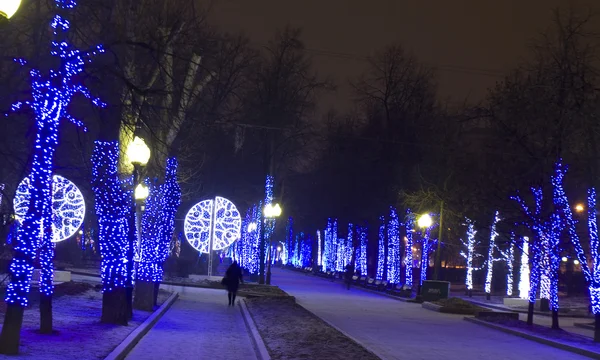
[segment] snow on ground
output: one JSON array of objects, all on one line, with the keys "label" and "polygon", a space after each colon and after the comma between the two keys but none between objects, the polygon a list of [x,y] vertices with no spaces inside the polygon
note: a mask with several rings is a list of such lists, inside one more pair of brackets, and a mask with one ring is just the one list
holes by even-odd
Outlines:
[{"label": "snow on ground", "polygon": [[256,355],[239,307],[228,307],[227,302],[227,293],[223,290],[196,288],[189,288],[180,293],[180,297],[140,342],[136,345],[128,356],[127,360],[256,360]]},{"label": "snow on ground", "polygon": [[247,300],[249,311],[273,360],[286,359],[320,359],[343,360],[347,359],[366,360],[375,360],[379,358],[370,353],[361,346],[321,320],[289,298],[266,298],[256,298]]},{"label": "snow on ground", "polygon": [[[36,305],[26,309],[22,328],[20,354],[18,358],[29,358],[39,360],[74,360],[103,359],[149,316],[150,312],[134,310],[134,316],[127,326],[119,326],[100,323],[102,304],[102,293],[94,288],[78,295],[62,296],[54,299],[53,305],[54,328],[57,332],[52,335],[43,335],[38,333],[39,323],[39,309]],[[159,302],[162,303],[170,294],[163,292],[159,294]],[[0,359],[14,359],[15,357],[0,355]],[[0,314],[0,321],[4,321],[4,314]]]}]

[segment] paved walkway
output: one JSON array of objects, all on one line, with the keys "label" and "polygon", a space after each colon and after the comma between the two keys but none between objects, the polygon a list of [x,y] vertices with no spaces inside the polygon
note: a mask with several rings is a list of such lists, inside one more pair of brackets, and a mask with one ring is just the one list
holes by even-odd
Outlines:
[{"label": "paved walkway", "polygon": [[499,359],[505,360],[538,359],[587,359],[587,358],[464,321],[462,315],[443,314],[423,309],[420,304],[402,302],[358,289],[346,290],[342,284],[284,269],[273,269],[272,281],[297,299],[300,304],[320,317],[331,323],[358,341],[383,359],[405,359],[484,360]]},{"label": "paved walkway", "polygon": [[[160,360],[174,359],[179,360],[195,359],[252,360],[257,358],[239,307],[227,307],[227,294],[222,290],[191,288],[172,288],[180,292],[180,297],[167,312],[130,353],[127,359]],[[169,288],[167,285],[160,288]]]}]

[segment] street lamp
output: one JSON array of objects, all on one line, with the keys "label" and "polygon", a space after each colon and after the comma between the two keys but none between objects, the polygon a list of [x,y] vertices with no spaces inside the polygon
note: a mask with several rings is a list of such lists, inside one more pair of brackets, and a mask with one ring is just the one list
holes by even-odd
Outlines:
[{"label": "street lamp", "polygon": [[19,9],[21,2],[21,0],[2,0],[4,1],[0,1],[0,18],[10,19],[17,11]]},{"label": "street lamp", "polygon": [[418,220],[418,226],[424,230],[432,226],[433,221],[430,215],[428,214],[424,214],[420,216]]},{"label": "street lamp", "polygon": [[136,188],[135,187],[134,195],[136,200],[141,201],[145,200],[149,195],[149,188],[142,184],[138,184]]},{"label": "street lamp", "polygon": [[[266,204],[263,211],[265,219],[274,219],[280,216],[282,212],[282,210],[279,204]],[[266,284],[270,286],[271,280],[271,251],[271,238],[268,239],[269,249],[267,265]]]},{"label": "street lamp", "polygon": [[134,252],[133,249],[134,243],[137,239],[138,247],[141,246],[141,207],[137,207],[137,201],[143,201],[148,195],[148,188],[139,183],[140,169],[148,163],[151,153],[149,148],[141,137],[135,136],[134,140],[127,146],[126,155],[134,168],[133,175],[133,187],[134,191],[132,205],[132,214],[130,224],[130,233],[127,254],[127,281],[126,285],[127,309],[130,318],[133,314],[133,272],[134,268],[133,263]]},{"label": "street lamp", "polygon": [[575,207],[575,211],[579,213],[582,213],[585,209],[584,205],[582,204],[577,204]]}]

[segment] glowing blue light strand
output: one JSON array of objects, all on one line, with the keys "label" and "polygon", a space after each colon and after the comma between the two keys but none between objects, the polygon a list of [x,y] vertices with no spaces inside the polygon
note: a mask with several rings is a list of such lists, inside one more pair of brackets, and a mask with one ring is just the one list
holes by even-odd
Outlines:
[{"label": "glowing blue light strand", "polygon": [[487,263],[487,269],[485,283],[485,291],[487,294],[491,294],[491,283],[493,275],[493,265],[495,260],[494,255],[494,251],[496,246],[495,241],[498,235],[496,228],[497,223],[500,221],[499,213],[500,212],[496,211],[491,229],[489,244],[488,250]]},{"label": "glowing blue light strand", "polygon": [[[53,294],[53,267],[54,247],[51,228],[52,220],[52,194],[51,190],[54,156],[58,142],[58,130],[60,119],[74,120],[68,110],[74,96],[80,93],[92,100],[95,106],[106,106],[98,99],[92,97],[86,88],[75,83],[77,75],[83,72],[85,63],[90,61],[90,56],[104,51],[101,45],[96,46],[93,50],[85,52],[73,48],[65,41],[58,42],[57,30],[68,31],[70,23],[57,14],[50,24],[56,39],[51,42],[51,55],[59,58],[62,61],[58,70],[50,70],[48,75],[44,76],[40,70],[34,69],[30,71],[31,83],[31,99],[13,104],[12,111],[19,111],[26,105],[30,106],[34,112],[37,131],[30,176],[32,188],[29,211],[18,230],[13,260],[10,266],[11,282],[7,288],[5,302],[27,307],[33,268],[33,260],[39,246],[41,271],[39,284],[41,294],[48,296]],[[70,9],[76,5],[76,1],[55,1],[57,9]],[[24,66],[28,62],[23,59],[14,59],[18,63]],[[80,121],[75,121],[77,125],[82,125]]]},{"label": "glowing blue light strand", "polygon": [[100,252],[102,257],[101,268],[102,292],[110,292],[119,288],[124,288],[127,274],[126,270],[129,225],[128,220],[130,213],[130,201],[132,193],[124,190],[117,171],[118,163],[119,147],[117,142],[97,142],[92,156],[93,169],[92,186],[95,196],[95,210],[98,220],[98,237]]},{"label": "glowing blue light strand", "polygon": [[432,241],[430,235],[432,227],[430,227],[425,230],[422,241],[422,251],[420,273],[420,284],[421,286],[426,279],[427,281],[427,272],[429,265],[429,256],[436,242],[437,241]]},{"label": "glowing blue light strand", "polygon": [[175,229],[175,217],[181,202],[181,189],[177,180],[177,175],[178,163],[175,157],[167,159],[165,179],[163,184],[160,187],[161,198],[159,202],[161,216],[159,217],[158,226],[158,253],[155,260],[156,273],[153,276],[153,281],[158,282],[162,282],[164,273],[163,266],[168,257],[169,242],[173,236]]},{"label": "glowing blue light strand", "polygon": [[294,254],[293,240],[294,242],[293,231],[293,218],[289,216],[286,231],[286,248],[290,250],[288,250],[287,261],[290,263],[292,259]]},{"label": "glowing blue light strand", "polygon": [[521,258],[521,263],[519,273],[519,297],[522,299],[529,299],[530,283],[530,278],[529,255],[529,237],[523,237],[522,253]]},{"label": "glowing blue light strand", "polygon": [[380,218],[380,223],[378,237],[378,253],[377,264],[376,279],[383,280],[384,275],[385,263],[385,219],[382,215]]},{"label": "glowing blue light strand", "polygon": [[388,255],[387,260],[387,279],[390,284],[400,284],[401,260],[400,253],[401,255],[400,228],[400,224],[396,208],[390,207],[390,211],[389,220],[387,226]]},{"label": "glowing blue light strand", "polygon": [[322,244],[321,231],[319,230],[317,230],[317,264],[320,268],[322,265]]},{"label": "glowing blue light strand", "polygon": [[512,296],[513,294],[514,280],[514,258],[515,250],[514,237],[514,233],[513,235],[513,240],[510,245],[510,247],[508,250],[507,262],[508,266],[507,277],[507,284],[506,295],[508,296]]},{"label": "glowing blue light strand", "polygon": [[353,256],[354,256],[354,229],[353,224],[349,223],[348,228],[348,234],[345,247],[346,253],[345,259],[344,266],[351,264]]},{"label": "glowing blue light strand", "polygon": [[331,219],[328,219],[327,225],[324,231],[323,259],[322,260],[322,271],[325,272],[331,271],[333,269],[331,265],[331,253],[332,249],[331,242],[332,222]]},{"label": "glowing blue light strand", "polygon": [[590,188],[588,191],[588,227],[590,238],[590,252],[592,263],[591,269],[589,268],[586,256],[578,256],[583,253],[580,242],[576,239],[575,247],[581,249],[577,249],[578,258],[582,269],[590,280],[588,280],[592,311],[595,315],[600,313],[600,260],[598,257],[598,247],[600,243],[598,234],[597,217],[596,196],[596,192],[594,188]]},{"label": "glowing blue light strand", "polygon": [[405,259],[404,263],[405,267],[405,287],[412,288],[413,284],[413,243],[414,221],[414,215],[408,209],[407,211],[405,224],[406,238],[406,244]]},{"label": "glowing blue light strand", "polygon": [[474,266],[474,260],[479,255],[475,253],[475,248],[478,243],[476,240],[476,232],[473,222],[467,218],[468,231],[467,229],[467,241],[461,240],[463,244],[466,248],[468,252],[461,251],[461,255],[466,259],[466,267],[467,269],[465,281],[466,289],[471,291],[473,288],[473,270],[480,270]]}]

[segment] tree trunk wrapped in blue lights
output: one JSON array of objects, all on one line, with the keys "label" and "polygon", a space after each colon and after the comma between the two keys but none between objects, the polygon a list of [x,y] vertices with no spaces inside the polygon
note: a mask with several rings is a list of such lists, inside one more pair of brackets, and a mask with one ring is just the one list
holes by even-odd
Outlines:
[{"label": "tree trunk wrapped in blue lights", "polygon": [[421,286],[426,279],[427,281],[427,272],[429,265],[429,256],[436,242],[431,240],[431,227],[428,227],[425,231],[422,240],[421,258],[420,277],[420,284]]},{"label": "tree trunk wrapped in blue lights", "polygon": [[294,255],[293,243],[294,239],[293,234],[293,218],[289,216],[286,228],[286,240],[287,258],[287,262],[288,264],[292,264],[292,260]]},{"label": "tree trunk wrapped in blue lights", "polygon": [[[83,123],[70,115],[68,110],[74,96],[81,94],[90,99],[97,106],[106,106],[99,99],[92,97],[88,89],[82,85],[76,83],[75,77],[84,71],[85,64],[90,62],[91,56],[103,51],[102,46],[96,46],[92,51],[80,51],[64,40],[71,23],[60,15],[55,15],[50,24],[54,38],[51,44],[51,55],[60,59],[60,67],[43,76],[40,70],[30,70],[32,98],[28,101],[18,102],[11,107],[14,112],[30,105],[35,115],[37,131],[30,176],[31,192],[29,211],[23,218],[23,223],[18,232],[13,261],[10,266],[11,282],[7,288],[5,300],[8,306],[0,340],[0,350],[5,353],[16,354],[18,350],[24,308],[27,304],[33,270],[33,260],[40,244],[40,263],[41,267],[40,288],[40,331],[45,333],[52,332],[53,259],[54,255],[54,245],[51,241],[52,237],[51,223],[52,175],[55,150],[58,144],[59,121],[65,119],[83,127]],[[55,0],[58,13],[74,8],[77,4],[75,0]],[[20,65],[26,65],[27,61],[23,59],[14,59]]]},{"label": "tree trunk wrapped in blue lights", "polygon": [[175,224],[175,216],[181,200],[181,191],[177,179],[177,159],[169,158],[166,165],[166,172],[163,184],[159,186],[151,185],[149,197],[146,202],[146,209],[142,219],[142,239],[140,255],[140,260],[136,274],[136,295],[135,302],[136,308],[144,310],[152,310],[156,304],[158,288],[163,279],[164,273],[163,266],[168,256],[169,244],[173,236]]},{"label": "tree trunk wrapped in blue lights", "polygon": [[380,220],[380,224],[378,236],[378,253],[376,275],[376,279],[383,280],[385,272],[385,247],[386,249],[385,240],[385,219],[382,215],[379,220]]},{"label": "tree trunk wrapped in blue lights", "polygon": [[406,220],[405,221],[406,242],[405,261],[404,259],[405,271],[405,282],[404,287],[412,290],[413,284],[413,244],[414,222],[414,214],[412,214],[410,210],[407,210]]},{"label": "tree trunk wrapped in blue lights", "polygon": [[400,234],[399,230],[400,226],[398,215],[395,208],[390,207],[390,213],[387,228],[388,255],[387,258],[387,279],[390,284],[400,284],[401,260],[401,249]]},{"label": "tree trunk wrapped in blue lights", "polygon": [[356,268],[360,271],[361,275],[366,276],[367,274],[367,245],[368,241],[367,237],[368,233],[368,230],[366,226],[362,226],[357,229],[357,235],[359,238],[359,243],[360,255],[357,255],[357,264]]},{"label": "tree trunk wrapped in blue lights", "polygon": [[97,141],[92,157],[93,167],[92,185],[95,196],[95,209],[98,220],[98,241],[102,258],[101,267],[101,274],[103,297],[102,322],[127,325],[127,309],[125,288],[127,276],[126,262],[128,246],[129,218],[131,214],[130,202],[132,195],[131,191],[125,191],[117,172],[119,148],[117,142],[103,142]]},{"label": "tree trunk wrapped in blue lights", "polygon": [[542,256],[542,247],[544,242],[546,227],[545,222],[542,218],[542,207],[543,195],[542,188],[531,188],[535,204],[533,213],[523,199],[519,196],[513,196],[512,199],[517,201],[528,218],[533,235],[532,241],[529,244],[529,258],[531,261],[529,288],[529,294],[528,298],[529,302],[527,324],[533,325],[533,318],[534,308],[537,297],[537,292],[540,281],[542,269],[541,270]]}]

